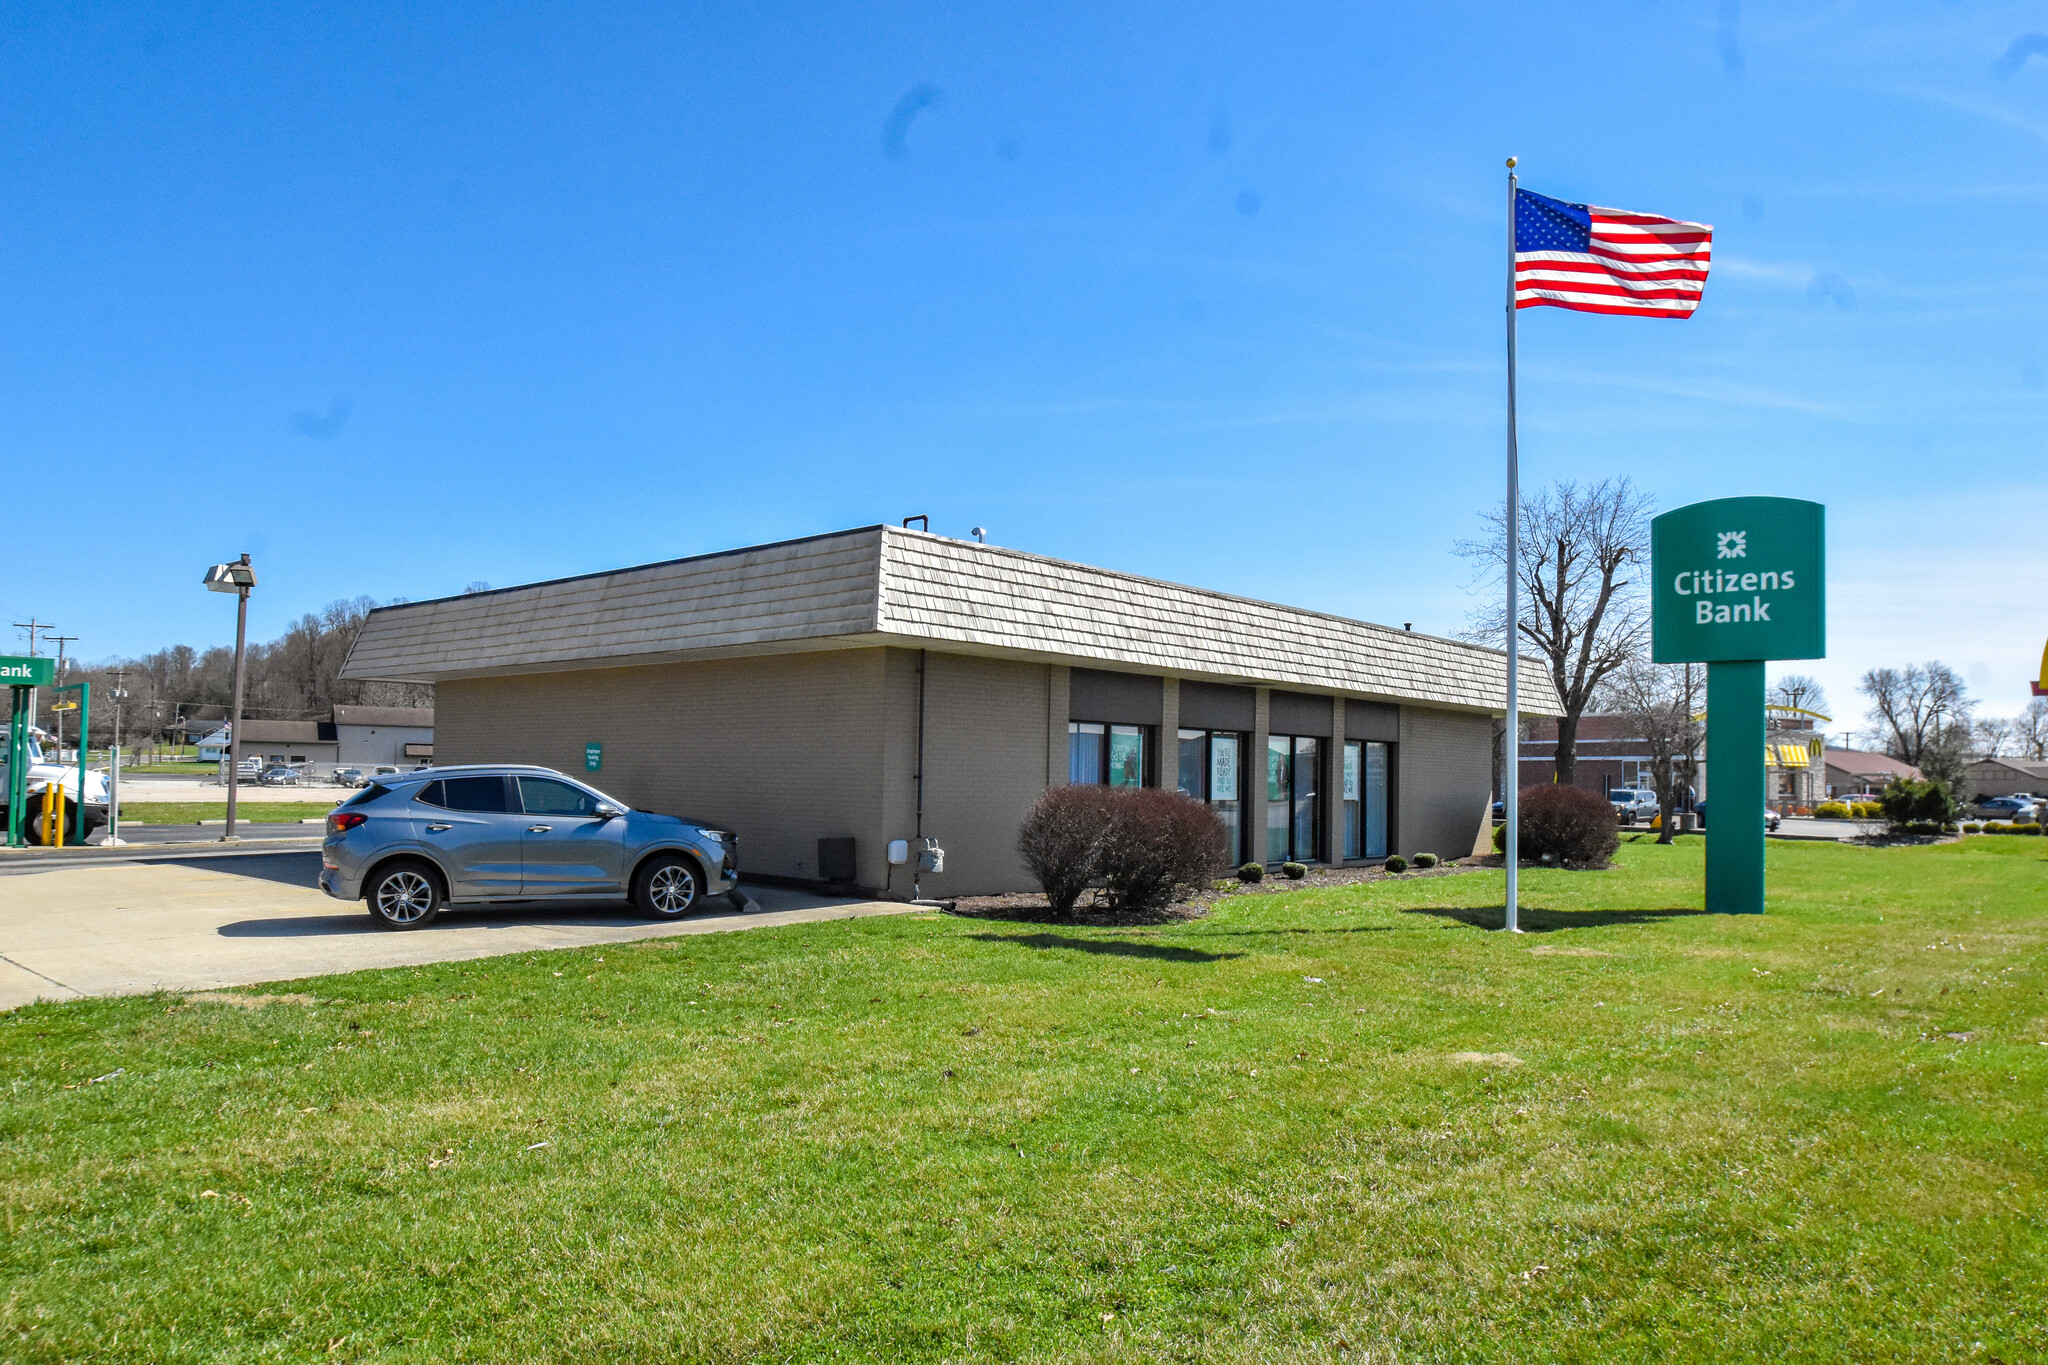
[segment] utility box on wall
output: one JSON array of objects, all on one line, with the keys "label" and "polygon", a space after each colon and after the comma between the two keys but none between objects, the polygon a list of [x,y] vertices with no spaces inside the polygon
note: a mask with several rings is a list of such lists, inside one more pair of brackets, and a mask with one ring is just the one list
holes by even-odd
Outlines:
[{"label": "utility box on wall", "polygon": [[817,863],[821,880],[830,883],[852,884],[857,879],[856,840],[850,837],[819,838],[817,842]]}]

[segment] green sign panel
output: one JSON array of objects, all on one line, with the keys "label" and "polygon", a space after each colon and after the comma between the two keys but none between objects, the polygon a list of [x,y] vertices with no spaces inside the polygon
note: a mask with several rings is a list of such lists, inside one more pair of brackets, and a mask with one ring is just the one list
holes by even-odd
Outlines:
[{"label": "green sign panel", "polygon": [[1697,503],[1665,513],[1652,522],[1652,572],[1653,658],[1662,663],[1805,659],[1825,657],[1825,578],[1824,507],[1818,503],[1774,497],[1743,497]]},{"label": "green sign panel", "polygon": [[10,656],[0,656],[0,685],[23,687],[38,687],[54,685],[56,680],[56,662],[55,658]]},{"label": "green sign panel", "polygon": [[602,744],[597,742],[586,743],[585,754],[585,771],[594,772],[600,771],[602,766],[603,750]]}]

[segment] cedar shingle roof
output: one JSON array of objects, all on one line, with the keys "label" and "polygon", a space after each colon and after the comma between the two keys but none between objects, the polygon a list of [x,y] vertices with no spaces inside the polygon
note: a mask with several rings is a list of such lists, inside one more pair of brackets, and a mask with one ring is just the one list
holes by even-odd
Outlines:
[{"label": "cedar shingle roof", "polygon": [[[341,674],[344,678],[413,681],[654,663],[681,659],[879,645],[955,647],[964,652],[1179,674],[1245,683],[1317,688],[1379,698],[1499,711],[1504,706],[1505,670],[1502,652],[1437,637],[894,527],[869,528],[526,586],[377,609],[371,613]],[[1522,670],[1523,706],[1533,714],[1557,714],[1546,670],[1526,659]]]}]

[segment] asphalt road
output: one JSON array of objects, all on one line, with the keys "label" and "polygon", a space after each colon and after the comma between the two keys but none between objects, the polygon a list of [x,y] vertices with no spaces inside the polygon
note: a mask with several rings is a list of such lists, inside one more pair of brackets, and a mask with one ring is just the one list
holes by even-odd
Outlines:
[{"label": "asphalt road", "polygon": [[780,888],[747,888],[757,909],[742,912],[723,899],[707,902],[705,913],[679,922],[650,922],[618,902],[552,902],[448,910],[429,928],[403,933],[378,928],[360,904],[335,901],[317,889],[318,850],[77,854],[47,865],[14,859],[0,882],[0,1011],[38,1000],[170,990],[203,990],[365,969],[468,959],[518,952],[916,911],[905,903],[832,899]]}]

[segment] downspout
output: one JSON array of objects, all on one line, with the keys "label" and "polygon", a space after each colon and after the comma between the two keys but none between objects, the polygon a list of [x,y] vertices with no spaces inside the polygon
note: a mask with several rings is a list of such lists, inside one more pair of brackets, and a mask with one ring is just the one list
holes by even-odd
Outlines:
[{"label": "downspout", "polygon": [[913,871],[913,902],[921,900],[921,853],[923,846],[925,739],[925,717],[927,650],[920,648],[917,724],[917,756],[915,782],[916,792],[916,846],[920,863]]}]

